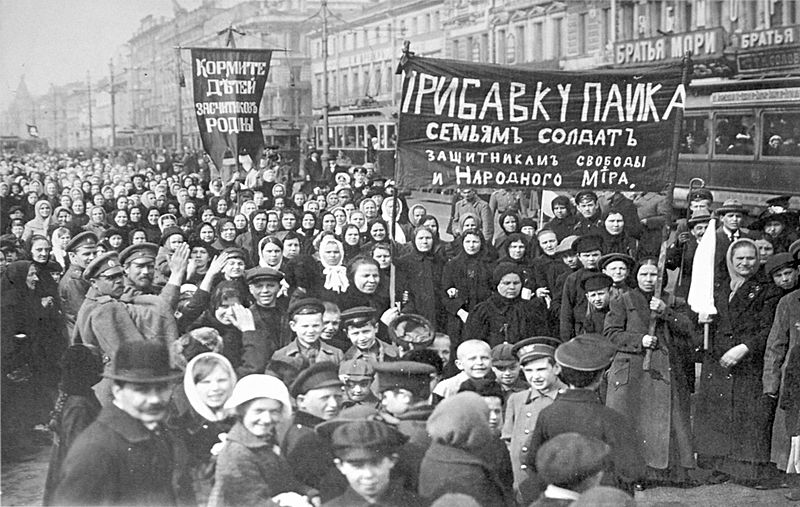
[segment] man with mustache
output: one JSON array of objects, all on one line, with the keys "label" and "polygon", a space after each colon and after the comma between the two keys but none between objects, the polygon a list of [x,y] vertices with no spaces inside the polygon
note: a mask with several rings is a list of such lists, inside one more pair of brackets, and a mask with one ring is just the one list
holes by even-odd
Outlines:
[{"label": "man with mustache", "polygon": [[174,380],[181,378],[182,374],[170,371],[168,350],[165,345],[152,341],[123,341],[115,356],[114,369],[104,375],[112,381],[113,403],[103,408],[98,417],[76,440],[64,461],[53,499],[53,505],[173,505],[196,504],[188,469],[188,455],[183,442],[163,425]]}]

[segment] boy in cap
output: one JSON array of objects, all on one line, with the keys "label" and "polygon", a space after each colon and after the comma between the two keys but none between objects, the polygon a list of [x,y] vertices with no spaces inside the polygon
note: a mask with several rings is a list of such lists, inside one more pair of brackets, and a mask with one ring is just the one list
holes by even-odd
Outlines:
[{"label": "boy in cap", "polygon": [[797,262],[792,255],[786,252],[782,252],[774,255],[769,258],[765,265],[765,270],[772,279],[776,286],[780,288],[783,296],[798,288],[798,275]]},{"label": "boy in cap", "polygon": [[492,371],[502,391],[504,401],[513,393],[527,390],[529,386],[520,376],[520,364],[517,357],[513,352],[513,345],[509,343],[502,343],[495,346],[491,351],[492,367]]},{"label": "boy in cap", "polygon": [[325,309],[323,316],[323,329],[320,337],[323,342],[342,351],[344,354],[352,345],[344,332],[341,328],[341,310],[335,303],[328,301],[322,301]]},{"label": "boy in cap", "polygon": [[331,362],[338,365],[343,358],[343,352],[321,341],[320,337],[322,330],[322,316],[324,312],[324,306],[320,300],[311,298],[297,300],[289,309],[289,326],[296,338],[286,346],[276,351],[272,356],[271,360],[279,360],[293,365],[300,369],[321,362]]},{"label": "boy in cap", "polygon": [[609,446],[600,440],[575,433],[565,433],[555,437],[543,445],[537,453],[536,460],[537,469],[547,487],[541,495],[531,506],[542,507],[569,506],[587,490],[599,485],[603,475],[604,462],[610,451]]},{"label": "boy in cap", "polygon": [[381,505],[401,507],[414,507],[421,503],[415,492],[403,489],[400,483],[391,477],[392,471],[398,463],[400,449],[409,438],[382,421],[366,420],[355,421],[334,421],[318,426],[317,431],[324,434],[330,433],[330,439],[335,457],[334,462],[336,467],[347,480],[348,488],[343,494],[325,503],[325,507],[349,507],[357,505]]},{"label": "boy in cap", "polygon": [[541,410],[552,403],[560,390],[567,387],[558,377],[560,370],[554,359],[555,348],[561,343],[551,337],[532,337],[515,344],[512,351],[518,357],[524,375],[531,388],[514,394],[507,399],[505,418],[501,438],[508,443],[514,477],[514,488],[516,497],[521,501],[520,486],[529,476],[528,466],[525,462],[530,450],[527,444]]},{"label": "boy in cap", "polygon": [[584,313],[577,316],[575,324],[574,334],[597,333],[602,335],[605,317],[609,310],[609,304],[611,296],[611,288],[614,282],[611,277],[603,273],[587,273],[580,282],[581,289],[587,301]]},{"label": "boy in cap", "polygon": [[339,377],[343,384],[344,390],[347,400],[343,400],[343,408],[348,408],[357,405],[361,405],[374,406],[378,404],[379,400],[373,393],[371,389],[375,376],[374,369],[367,358],[360,357],[356,358],[343,360],[339,367]]},{"label": "boy in cap", "polygon": [[[584,333],[557,347],[554,357],[561,369],[560,378],[570,387],[557,397],[553,403],[542,410],[528,444],[530,452],[527,457],[527,466],[535,468],[536,463],[533,457],[546,442],[558,435],[572,432],[599,439],[610,446],[610,461],[602,484],[614,486],[632,494],[634,490],[634,484],[645,474],[645,464],[636,431],[627,417],[602,404],[596,390],[602,381],[604,372],[611,363],[616,349],[600,335]],[[521,487],[525,501],[533,501],[545,485],[536,480],[527,482]]]},{"label": "boy in cap", "polygon": [[573,233],[582,236],[594,234],[600,234],[603,229],[601,209],[598,202],[598,195],[594,192],[590,190],[581,190],[575,196],[575,202],[578,213],[576,216],[577,220],[573,228]]},{"label": "boy in cap", "polygon": [[90,283],[83,278],[83,271],[96,256],[98,236],[90,231],[85,231],[72,238],[65,248],[69,258],[69,267],[59,282],[58,287],[58,293],[67,328],[68,335],[72,336],[77,315],[89,289]]},{"label": "boy in cap", "polygon": [[600,236],[580,236],[573,245],[582,267],[567,276],[564,281],[563,288],[560,294],[556,293],[553,305],[558,308],[560,318],[559,336],[562,341],[566,341],[574,336],[575,322],[581,313],[585,311],[586,300],[584,292],[580,290],[579,283],[588,273],[599,271],[599,260],[602,254],[602,241]]},{"label": "boy in cap", "polygon": [[278,296],[284,276],[282,272],[268,267],[255,267],[245,272],[245,278],[253,303],[249,309],[253,317],[255,330],[267,331],[256,335],[243,334],[242,345],[242,364],[241,369],[250,373],[259,373],[264,371],[265,366],[276,350],[280,348],[282,335],[289,332],[288,323],[285,312],[278,304]]},{"label": "boy in cap", "polygon": [[344,354],[344,359],[364,358],[373,362],[381,362],[399,359],[399,352],[396,347],[377,339],[378,323],[374,308],[363,306],[359,306],[348,309],[341,313],[342,326],[352,345]]}]

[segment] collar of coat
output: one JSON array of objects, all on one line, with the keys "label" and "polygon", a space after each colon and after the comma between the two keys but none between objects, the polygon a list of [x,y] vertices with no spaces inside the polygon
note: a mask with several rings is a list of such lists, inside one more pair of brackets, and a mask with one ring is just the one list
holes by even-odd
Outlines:
[{"label": "collar of coat", "polygon": [[131,443],[137,443],[145,441],[154,437],[154,433],[146,428],[142,422],[136,419],[112,403],[103,408],[97,420],[111,429],[118,434],[125,440]]},{"label": "collar of coat", "polygon": [[241,422],[237,422],[231,429],[227,436],[227,441],[234,441],[241,444],[246,447],[252,449],[270,446],[274,446],[276,443],[259,438],[246,429]]},{"label": "collar of coat", "polygon": [[296,425],[306,426],[313,429],[317,425],[325,422],[325,420],[306,412],[298,410],[294,415],[293,423]]},{"label": "collar of coat", "polygon": [[572,389],[568,388],[559,392],[555,401],[567,401],[585,403],[600,403],[600,399],[597,393],[593,390],[580,388],[581,389]]}]

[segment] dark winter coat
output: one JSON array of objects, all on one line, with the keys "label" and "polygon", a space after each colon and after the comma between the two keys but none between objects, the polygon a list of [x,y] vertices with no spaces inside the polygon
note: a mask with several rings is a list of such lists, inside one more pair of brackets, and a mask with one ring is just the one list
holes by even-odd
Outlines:
[{"label": "dark winter coat", "polygon": [[399,284],[402,290],[409,292],[409,301],[405,307],[404,312],[417,314],[427,318],[435,327],[439,321],[442,273],[444,268],[444,260],[432,253],[422,253],[416,251],[398,259],[397,263]]},{"label": "dark winter coat", "polygon": [[493,347],[504,342],[515,343],[529,337],[537,335],[549,336],[550,328],[545,304],[538,299],[526,300],[520,298],[508,299],[498,294],[493,294],[490,298],[477,306],[467,319],[463,340],[476,339],[485,341]]},{"label": "dark winter coat", "polygon": [[[451,338],[454,343],[459,343],[462,332],[463,323],[456,313],[462,309],[470,314],[478,304],[489,298],[492,294],[492,268],[483,258],[480,252],[472,257],[463,253],[448,262],[444,267],[441,286],[442,287],[441,304],[447,313],[446,332]],[[450,288],[455,288],[457,292],[453,298],[446,293]]]}]

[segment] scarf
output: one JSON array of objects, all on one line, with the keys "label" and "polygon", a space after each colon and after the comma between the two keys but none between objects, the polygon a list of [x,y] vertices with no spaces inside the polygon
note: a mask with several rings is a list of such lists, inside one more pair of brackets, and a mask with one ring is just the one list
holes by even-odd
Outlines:
[{"label": "scarf", "polygon": [[198,361],[205,358],[213,358],[226,372],[229,376],[231,380],[228,397],[232,394],[237,377],[235,371],[227,358],[219,354],[211,352],[207,352],[198,355],[191,359],[186,368],[183,380],[183,386],[187,399],[194,410],[205,419],[209,421],[220,421],[226,418],[226,412],[221,409],[215,411],[203,402],[197,390],[194,378],[194,368]]},{"label": "scarf", "polygon": [[345,293],[349,285],[347,277],[347,271],[345,267],[341,265],[344,258],[344,249],[342,243],[332,237],[328,236],[319,245],[320,252],[326,244],[333,243],[337,245],[341,255],[341,259],[337,265],[327,265],[325,261],[320,255],[320,262],[323,267],[323,273],[325,276],[324,288],[337,293]]},{"label": "scarf", "polygon": [[726,264],[730,280],[730,287],[731,291],[729,297],[729,301],[731,301],[737,291],[744,283],[749,278],[738,274],[734,269],[732,256],[735,249],[736,249],[744,244],[749,245],[754,249],[756,257],[756,265],[760,264],[760,259],[757,246],[753,240],[746,238],[742,238],[732,242],[726,254]]}]

